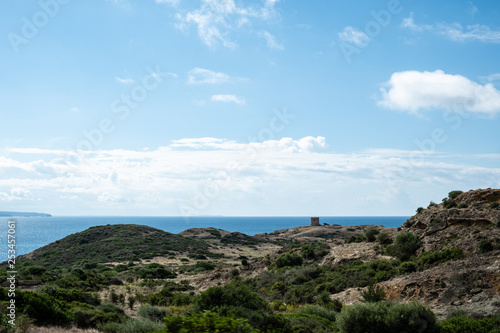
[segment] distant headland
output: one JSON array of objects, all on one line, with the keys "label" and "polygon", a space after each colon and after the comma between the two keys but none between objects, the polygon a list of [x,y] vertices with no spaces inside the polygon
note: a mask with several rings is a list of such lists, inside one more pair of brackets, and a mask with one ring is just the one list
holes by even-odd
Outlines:
[{"label": "distant headland", "polygon": [[0,217],[50,217],[53,215],[44,213],[26,212],[16,212],[0,211]]}]

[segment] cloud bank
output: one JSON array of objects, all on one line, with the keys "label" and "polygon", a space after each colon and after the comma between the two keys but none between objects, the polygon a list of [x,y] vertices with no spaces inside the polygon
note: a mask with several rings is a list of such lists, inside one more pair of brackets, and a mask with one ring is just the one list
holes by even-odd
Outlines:
[{"label": "cloud bank", "polygon": [[495,114],[500,112],[500,92],[490,83],[483,85],[472,81],[464,76],[447,74],[440,70],[432,72],[407,71],[394,73],[386,84],[386,87],[381,87],[381,98],[378,103],[381,106],[390,109],[407,111],[415,113],[421,110],[431,109],[452,110],[460,110],[482,114]]},{"label": "cloud bank", "polygon": [[65,159],[69,151],[32,148],[9,148],[0,159],[0,204],[8,210],[37,210],[62,215],[86,214],[145,215],[219,214],[236,215],[407,215],[424,202],[418,200],[429,200],[429,192],[436,191],[441,195],[458,188],[500,187],[500,168],[480,166],[483,158],[489,162],[500,157],[496,155],[465,157],[469,164],[451,163],[452,157],[436,153],[403,150],[375,149],[346,154],[331,152],[324,137],[287,138],[247,143],[218,138],[182,138],[153,150],[101,150],[86,153],[82,164],[72,164]]}]

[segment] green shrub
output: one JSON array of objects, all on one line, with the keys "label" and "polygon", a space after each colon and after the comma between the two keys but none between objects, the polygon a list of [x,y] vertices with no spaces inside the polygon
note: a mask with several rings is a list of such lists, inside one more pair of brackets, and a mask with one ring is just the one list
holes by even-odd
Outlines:
[{"label": "green shrub", "polygon": [[298,309],[297,311],[287,315],[287,319],[290,321],[293,333],[304,333],[319,332],[323,333],[336,331],[335,318],[335,312],[318,306],[307,305],[307,306]]},{"label": "green shrub", "polygon": [[376,239],[377,235],[381,234],[380,233],[380,231],[378,229],[374,228],[370,228],[365,232],[365,236],[368,242],[374,242]]},{"label": "green shrub", "polygon": [[318,259],[328,254],[329,250],[330,247],[325,243],[320,243],[316,242],[314,243],[308,243],[301,246],[301,248],[300,252],[303,258],[306,259]]},{"label": "green shrub", "polygon": [[[19,314],[23,313],[33,319],[36,325],[58,325],[65,326],[71,322],[71,316],[68,310],[68,306],[66,302],[58,300],[45,294],[37,293],[26,291],[16,290],[16,313]],[[8,289],[4,288],[0,288],[0,301],[9,301],[8,293]]]},{"label": "green shrub", "polygon": [[418,265],[414,262],[410,261],[406,261],[401,263],[398,268],[398,273],[402,275],[404,274],[408,274],[417,271]]},{"label": "green shrub", "polygon": [[286,253],[282,255],[275,261],[275,264],[278,269],[279,268],[286,267],[301,266],[303,262],[303,258],[299,255],[294,253]]},{"label": "green shrub", "polygon": [[437,252],[423,252],[419,257],[418,261],[418,265],[421,270],[424,270],[443,262],[451,260],[456,260],[464,258],[463,249],[454,247],[454,248],[447,249],[443,251]]},{"label": "green shrub", "polygon": [[491,209],[496,209],[500,207],[500,203],[498,202],[493,202],[495,203],[491,203],[490,206]]},{"label": "green shrub", "polygon": [[244,333],[258,333],[259,331],[252,327],[247,320],[240,318],[228,317],[222,316],[216,313],[208,311],[201,313],[195,313],[187,317],[180,316],[166,317],[165,320],[165,329],[159,332],[172,333],[200,333],[208,332],[231,333],[235,332]]},{"label": "green shrub", "polygon": [[428,208],[435,207],[433,206],[437,206],[437,205],[434,201],[430,201],[429,206],[428,204]]},{"label": "green shrub", "polygon": [[471,333],[480,333],[487,332],[491,333],[495,332],[496,333],[500,332],[500,315],[479,319],[474,319],[461,315],[455,316],[440,322],[441,333],[460,333],[464,332]]},{"label": "green shrub", "polygon": [[141,278],[146,279],[167,279],[174,278],[178,275],[173,272],[167,269],[162,265],[156,263],[152,263],[138,269]]},{"label": "green shrub", "polygon": [[449,191],[448,197],[449,199],[454,200],[459,195],[463,193],[464,192],[459,190],[455,190],[450,192]]},{"label": "green shrub", "polygon": [[345,307],[337,317],[337,325],[342,333],[366,333],[368,328],[370,333],[398,333],[402,332],[409,333],[419,333],[424,332],[429,333],[440,332],[434,314],[427,308],[417,303],[401,304],[382,302],[374,303],[356,304]]},{"label": "green shrub", "polygon": [[484,253],[492,251],[494,248],[491,242],[490,241],[482,240],[480,243],[479,247],[479,251],[482,253]]},{"label": "green shrub", "polygon": [[392,239],[390,237],[388,233],[383,232],[377,235],[377,241],[382,245],[386,245],[392,243]]},{"label": "green shrub", "polygon": [[365,303],[366,302],[378,302],[382,301],[385,297],[386,294],[383,288],[379,286],[375,286],[374,284],[370,284],[367,289],[361,292],[361,296],[363,297]]},{"label": "green shrub", "polygon": [[348,240],[347,243],[352,243],[354,242],[359,243],[365,241],[366,239],[365,235],[361,234],[356,234],[358,235],[351,235]]},{"label": "green shrub", "polygon": [[424,211],[425,209],[422,207],[418,207],[416,211],[418,213],[420,213]]},{"label": "green shrub", "polygon": [[23,269],[26,274],[34,276],[41,276],[48,270],[44,267],[35,265],[36,266],[30,266]]},{"label": "green shrub", "polygon": [[232,282],[221,287],[212,287],[199,294],[195,300],[195,307],[198,311],[211,310],[215,310],[220,307],[234,306],[239,307],[243,307],[252,310],[260,310],[267,309],[268,306],[266,302],[258,296],[255,292],[251,291],[249,287],[244,285],[240,285],[234,282]]},{"label": "green shrub", "polygon": [[421,247],[422,243],[418,236],[410,232],[403,232],[396,235],[393,245],[388,246],[386,249],[386,253],[399,259],[402,261],[408,261],[411,257],[415,255],[416,250]]},{"label": "green shrub", "polygon": [[158,307],[149,305],[142,305],[138,310],[137,315],[145,319],[148,319],[154,321],[162,321],[164,317],[165,317],[167,313],[165,309],[162,309]]}]

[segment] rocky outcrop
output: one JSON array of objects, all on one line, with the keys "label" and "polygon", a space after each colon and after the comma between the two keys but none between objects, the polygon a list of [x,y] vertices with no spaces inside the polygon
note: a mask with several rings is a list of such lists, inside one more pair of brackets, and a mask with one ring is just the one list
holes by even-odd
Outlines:
[{"label": "rocky outcrop", "polygon": [[371,243],[364,242],[358,243],[343,244],[336,246],[332,247],[330,251],[323,259],[321,265],[329,264],[335,266],[341,265],[348,264],[356,260],[369,261],[377,259],[391,259],[387,256],[383,256],[379,254],[378,245],[375,243]]},{"label": "rocky outcrop", "polygon": [[495,241],[494,236],[495,232],[491,233],[484,229],[488,227],[495,227],[500,221],[500,190],[494,189],[482,189],[465,192],[460,194],[453,199],[445,198],[441,204],[430,205],[427,209],[422,210],[403,224],[402,231],[410,231],[420,236],[423,243],[422,251],[434,251],[445,248],[450,244],[448,247],[455,246],[461,247],[464,251],[470,254],[479,252],[478,245],[480,241]]},{"label": "rocky outcrop", "polygon": [[500,262],[497,258],[500,252],[498,251],[487,255],[475,255],[469,258],[462,260],[447,262],[422,272],[417,272],[381,283],[385,290],[387,299],[395,301],[418,301],[427,305],[438,313],[443,315],[451,307],[461,308],[468,313],[474,313],[481,316],[489,315],[500,312]]}]

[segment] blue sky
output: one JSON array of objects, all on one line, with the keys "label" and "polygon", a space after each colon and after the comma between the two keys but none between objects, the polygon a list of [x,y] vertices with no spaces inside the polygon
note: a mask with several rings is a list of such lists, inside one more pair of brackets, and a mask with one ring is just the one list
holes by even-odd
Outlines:
[{"label": "blue sky", "polygon": [[93,0],[89,1],[45,0],[37,1],[5,1],[0,4],[0,210],[41,211],[59,215],[412,215],[416,208],[444,198],[449,191],[500,186],[500,23],[500,4],[493,1],[311,1],[273,0],[251,1],[223,0]]}]

